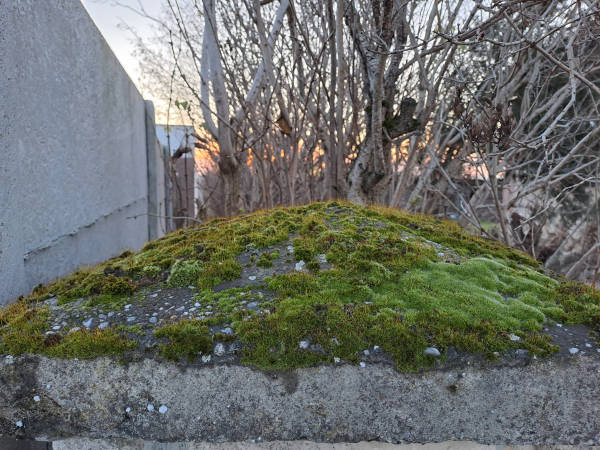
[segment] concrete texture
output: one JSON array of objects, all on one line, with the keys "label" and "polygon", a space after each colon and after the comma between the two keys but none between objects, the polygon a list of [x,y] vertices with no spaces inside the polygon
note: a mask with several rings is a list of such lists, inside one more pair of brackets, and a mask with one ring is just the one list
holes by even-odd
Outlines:
[{"label": "concrete texture", "polygon": [[162,443],[137,440],[116,440],[82,439],[77,438],[59,441],[53,443],[53,450],[545,450],[600,450],[600,447],[586,446],[514,446],[510,447],[503,445],[483,445],[468,441],[456,442],[446,442],[422,444],[392,444],[377,442],[343,443],[334,444],[318,443],[307,441],[281,441],[254,443],[250,442],[240,442],[216,444],[208,443]]},{"label": "concrete texture", "polygon": [[414,374],[399,373],[389,364],[373,364],[363,368],[346,364],[315,367],[286,372],[264,372],[243,366],[194,363],[190,365],[174,364],[145,359],[135,362],[106,358],[84,361],[50,359],[36,356],[4,357],[0,360],[0,433],[22,438],[56,440],[69,438],[121,438],[165,442],[206,442],[211,443],[286,440],[304,440],[326,443],[373,441],[396,443],[422,443],[451,441],[472,441],[488,445],[600,445],[600,361],[588,355],[548,360],[515,360],[492,364],[476,362]]},{"label": "concrete texture", "polygon": [[[126,249],[138,249],[148,240],[147,191],[146,107],[142,97],[119,63],[79,0],[0,0],[0,305],[30,291],[34,285],[65,275],[83,264],[93,264],[107,259]],[[140,215],[136,220],[126,218],[134,215]]]}]

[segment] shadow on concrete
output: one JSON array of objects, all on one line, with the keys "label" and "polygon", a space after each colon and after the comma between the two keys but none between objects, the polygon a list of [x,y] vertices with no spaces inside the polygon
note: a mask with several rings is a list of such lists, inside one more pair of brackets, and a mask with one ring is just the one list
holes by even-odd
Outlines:
[{"label": "shadow on concrete", "polygon": [[0,449],[3,450],[52,450],[53,447],[51,442],[39,441],[23,440],[19,440],[11,438],[4,436],[0,436]]}]

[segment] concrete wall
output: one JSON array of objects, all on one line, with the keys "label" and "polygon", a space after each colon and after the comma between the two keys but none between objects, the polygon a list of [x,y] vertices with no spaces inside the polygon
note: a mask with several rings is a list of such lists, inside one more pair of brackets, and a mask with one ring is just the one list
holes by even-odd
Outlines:
[{"label": "concrete wall", "polygon": [[[93,264],[111,257],[126,249],[139,249],[149,237],[148,208],[148,176],[145,102],[101,35],[79,0],[0,0],[0,304],[11,301],[21,294],[29,293],[33,286],[67,274],[83,264]],[[149,126],[154,126],[153,110]]]}]

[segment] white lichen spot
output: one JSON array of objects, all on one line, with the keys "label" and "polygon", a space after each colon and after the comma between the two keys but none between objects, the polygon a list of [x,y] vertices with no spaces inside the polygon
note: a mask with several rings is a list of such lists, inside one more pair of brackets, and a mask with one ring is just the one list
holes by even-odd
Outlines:
[{"label": "white lichen spot", "polygon": [[520,337],[514,334],[510,334],[509,337],[511,341],[520,341]]},{"label": "white lichen spot", "polygon": [[217,356],[221,356],[225,351],[224,345],[222,343],[218,343],[215,347],[214,350],[214,354]]},{"label": "white lichen spot", "polygon": [[255,276],[250,276],[248,277],[250,281],[254,281],[258,278]]},{"label": "white lichen spot", "polygon": [[17,421],[16,424],[17,427],[23,427],[23,425],[22,421]]},{"label": "white lichen spot", "polygon": [[307,341],[300,341],[299,346],[302,349],[308,349],[309,345],[309,342]]},{"label": "white lichen spot", "polygon": [[126,414],[127,413],[131,412],[131,408],[129,407],[128,406],[125,410]]},{"label": "white lichen spot", "polygon": [[42,399],[38,396],[34,396],[33,398],[35,402],[40,402],[41,400]]},{"label": "white lichen spot", "polygon": [[150,403],[147,407],[148,412],[149,411],[153,411],[154,410],[154,406],[151,404]]},{"label": "white lichen spot", "polygon": [[168,410],[167,406],[163,405],[161,405],[159,409],[159,413],[164,414],[168,411]]}]

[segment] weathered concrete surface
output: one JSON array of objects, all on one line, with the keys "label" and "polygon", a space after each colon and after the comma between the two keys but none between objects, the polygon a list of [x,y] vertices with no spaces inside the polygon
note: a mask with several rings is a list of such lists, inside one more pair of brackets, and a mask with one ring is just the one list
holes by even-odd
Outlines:
[{"label": "weathered concrete surface", "polygon": [[[168,442],[230,442],[256,440],[306,440],[329,443],[371,441],[398,443],[419,443],[465,440],[482,444],[525,445],[598,445],[600,441],[600,363],[597,358],[585,356],[547,360],[521,360],[477,367],[477,363],[417,374],[401,374],[387,364],[369,365],[364,368],[348,365],[325,366],[280,373],[267,373],[236,365],[183,365],[160,363],[151,359],[120,366],[115,359],[104,358],[88,361],[61,360],[26,356],[17,358],[0,358],[0,433],[21,437],[55,440],[72,436],[96,438],[120,437]],[[161,405],[169,409],[163,414],[158,411]]]},{"label": "weathered concrete surface", "polygon": [[29,293],[34,285],[66,274],[82,264],[92,264],[105,260],[126,248],[139,249],[148,238],[148,217],[144,215],[135,220],[126,217],[147,213],[146,110],[144,100],[112,52],[79,0],[0,0],[0,304],[6,303],[21,294]]},{"label": "weathered concrete surface", "polygon": [[377,442],[343,443],[332,444],[307,441],[279,441],[255,443],[247,442],[221,443],[222,444],[193,442],[185,443],[161,443],[138,440],[108,440],[75,438],[67,440],[58,441],[53,443],[53,450],[585,450],[600,450],[600,447],[592,446],[513,446],[509,447],[504,445],[483,445],[467,441],[420,444],[393,444]]}]

